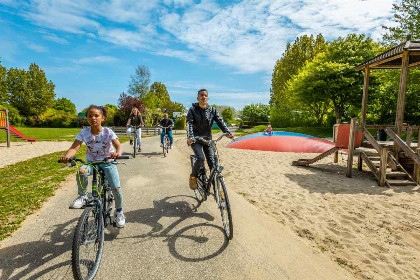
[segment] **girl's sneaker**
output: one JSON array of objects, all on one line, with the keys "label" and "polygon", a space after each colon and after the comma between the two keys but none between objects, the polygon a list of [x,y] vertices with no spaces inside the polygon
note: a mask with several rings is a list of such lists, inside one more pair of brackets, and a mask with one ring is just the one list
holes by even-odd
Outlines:
[{"label": "girl's sneaker", "polygon": [[123,211],[118,211],[120,212],[115,212],[115,223],[118,228],[122,228],[125,227],[125,214],[124,216]]},{"label": "girl's sneaker", "polygon": [[84,208],[86,204],[87,196],[85,195],[81,196],[80,196],[71,203],[69,207],[71,209],[79,209]]}]

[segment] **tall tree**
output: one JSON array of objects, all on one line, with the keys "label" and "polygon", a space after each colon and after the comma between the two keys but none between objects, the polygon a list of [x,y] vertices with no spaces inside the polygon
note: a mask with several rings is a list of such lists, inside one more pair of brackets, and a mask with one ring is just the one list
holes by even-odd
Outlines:
[{"label": "tall tree", "polygon": [[414,39],[420,39],[420,0],[401,0],[403,1],[393,4],[394,16],[393,20],[396,24],[396,26],[384,26],[382,27],[388,31],[388,33],[384,35],[384,40],[388,42],[393,45],[396,45],[404,41],[407,35],[411,34]]},{"label": "tall tree", "polygon": [[327,44],[321,34],[318,34],[315,39],[313,35],[308,36],[306,35],[296,38],[293,44],[288,43],[286,49],[281,58],[277,61],[272,74],[272,84],[270,104],[282,105],[283,106],[287,104],[290,98],[286,93],[287,83],[293,75],[296,75],[300,69],[304,66],[307,61],[311,61],[317,54],[325,51]]},{"label": "tall tree", "polygon": [[221,115],[224,121],[228,122],[228,123],[232,121],[233,119],[233,110],[229,107],[225,108],[222,112]]},{"label": "tall tree", "polygon": [[254,104],[246,105],[243,109],[240,114],[242,120],[245,121],[256,123],[263,122],[268,122],[269,112],[269,107],[270,106],[259,103],[258,104]]},{"label": "tall tree", "polygon": [[60,98],[56,100],[54,105],[53,107],[54,109],[63,111],[69,114],[74,115],[77,113],[75,104],[70,100],[66,98]]},{"label": "tall tree", "polygon": [[118,103],[119,105],[118,106],[119,110],[123,113],[125,117],[128,117],[131,112],[133,107],[137,107],[142,114],[144,110],[145,109],[142,101],[137,98],[135,98],[122,92],[119,97]]},{"label": "tall tree", "polygon": [[54,90],[55,86],[52,81],[48,81],[43,70],[39,66],[34,63],[29,66],[29,71],[11,68],[7,74],[7,79],[8,91],[10,95],[9,98],[10,103],[19,110],[22,115],[27,116],[35,116],[41,114],[54,104],[55,93]]},{"label": "tall tree", "polygon": [[170,102],[170,97],[166,87],[163,83],[157,82],[155,82],[151,85],[150,90],[143,100],[145,104],[147,107],[152,109],[168,107]]},{"label": "tall tree", "polygon": [[145,98],[145,97],[149,91],[150,79],[150,75],[151,77],[150,71],[147,66],[143,65],[138,65],[133,76],[131,76],[131,80],[129,84],[128,93],[130,95],[137,98]]}]

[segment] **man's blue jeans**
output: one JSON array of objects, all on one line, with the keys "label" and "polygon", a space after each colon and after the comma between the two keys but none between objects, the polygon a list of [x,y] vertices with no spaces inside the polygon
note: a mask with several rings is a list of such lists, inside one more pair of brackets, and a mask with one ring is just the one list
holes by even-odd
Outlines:
[{"label": "man's blue jeans", "polygon": [[[169,136],[170,141],[170,145],[174,144],[173,143],[173,140],[172,131],[167,131],[167,135]],[[161,144],[163,144],[163,141],[165,133],[164,130],[162,130],[161,135]]]}]

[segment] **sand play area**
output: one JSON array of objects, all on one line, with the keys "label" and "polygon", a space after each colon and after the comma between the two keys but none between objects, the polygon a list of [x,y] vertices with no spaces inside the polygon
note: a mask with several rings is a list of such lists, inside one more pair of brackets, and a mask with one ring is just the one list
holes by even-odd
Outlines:
[{"label": "sand play area", "polygon": [[[339,264],[345,267],[359,279],[420,279],[420,189],[411,187],[389,188],[380,188],[371,173],[354,170],[352,178],[346,178],[345,173],[346,155],[340,155],[340,165],[332,164],[333,156],[328,157],[310,167],[291,166],[291,162],[300,158],[311,158],[317,154],[279,153],[248,150],[230,149],[224,147],[231,141],[225,138],[219,142],[220,161],[225,166],[224,173],[228,189],[233,190],[241,195],[263,212],[274,217],[278,222],[291,229],[306,242],[321,254],[326,254]],[[193,151],[186,146],[185,140],[177,139],[176,148],[181,150],[187,155]]]},{"label": "sand play area", "polygon": [[58,142],[50,141],[43,142],[36,142],[32,143],[26,142],[11,142],[10,148],[7,148],[7,143],[0,143],[0,149],[1,153],[0,162],[0,168],[4,167],[7,165],[15,163],[29,159],[35,157],[59,151],[65,151],[69,149],[72,143],[68,141],[56,141]]}]

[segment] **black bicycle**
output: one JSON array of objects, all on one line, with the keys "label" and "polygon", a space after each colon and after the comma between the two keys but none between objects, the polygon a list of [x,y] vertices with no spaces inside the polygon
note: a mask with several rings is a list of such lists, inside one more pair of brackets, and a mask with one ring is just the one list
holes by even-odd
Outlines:
[{"label": "black bicycle", "polygon": [[137,144],[138,138],[137,133],[137,129],[141,128],[141,126],[131,126],[130,124],[129,128],[133,129],[134,133],[133,140],[133,157],[135,158],[137,153],[140,151],[141,151],[141,147],[138,147],[137,149]]},{"label": "black bicycle", "polygon": [[[104,243],[104,228],[111,224],[116,225],[111,216],[112,205],[114,198],[104,172],[98,165],[105,163],[119,164],[119,162],[107,158],[102,161],[97,161],[88,163],[78,158],[73,157],[69,159],[71,164],[65,165],[71,167],[76,166],[78,162],[93,167],[92,178],[92,193],[88,193],[85,209],[79,219],[74,236],[72,248],[72,268],[74,278],[80,280],[89,280],[94,278],[99,268],[102,256]],[[130,156],[121,156],[116,159],[128,159]]]},{"label": "black bicycle", "polygon": [[170,146],[170,139],[167,133],[167,129],[170,127],[160,127],[162,128],[164,132],[163,145],[163,153],[165,158],[167,154],[168,154]]},{"label": "black bicycle", "polygon": [[[206,170],[204,166],[201,167],[196,183],[197,187],[194,191],[197,199],[200,203],[207,200],[208,195],[213,195],[220,211],[224,229],[226,236],[229,240],[233,238],[233,227],[231,210],[226,187],[222,173],[223,167],[219,162],[219,155],[217,150],[216,143],[218,141],[229,134],[223,134],[216,140],[208,140],[202,137],[194,137],[192,142],[198,142],[209,146],[213,150],[214,156],[214,166],[208,178],[206,174]],[[195,162],[197,159],[195,155],[190,155],[191,167],[193,167]],[[213,192],[211,192],[211,187],[213,184]]]}]

